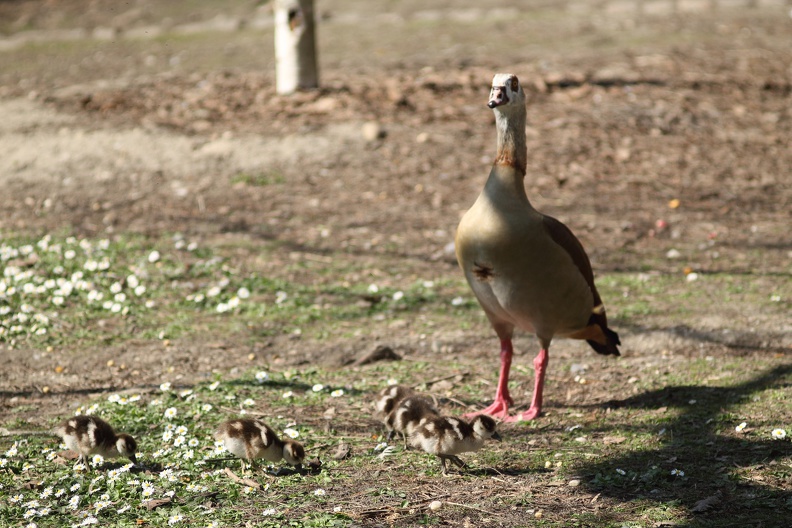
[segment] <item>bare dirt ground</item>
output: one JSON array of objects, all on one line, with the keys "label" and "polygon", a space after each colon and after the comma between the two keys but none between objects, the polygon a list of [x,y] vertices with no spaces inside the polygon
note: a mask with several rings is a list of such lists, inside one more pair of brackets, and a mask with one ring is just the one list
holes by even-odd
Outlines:
[{"label": "bare dirt ground", "polygon": [[[266,7],[240,1],[222,10],[206,2],[187,13],[140,0],[132,3],[59,1],[0,1],[0,29],[7,34],[0,52],[0,231],[39,233],[60,230],[91,237],[129,231],[153,235],[178,231],[211,243],[240,238],[252,245],[278,243],[271,267],[296,255],[353,256],[386,274],[394,258],[419,277],[458,273],[450,246],[456,224],[483,184],[493,156],[493,117],[485,107],[488,83],[494,71],[514,71],[529,88],[529,153],[527,190],[536,206],[568,223],[587,248],[598,274],[626,271],[684,275],[685,266],[703,274],[733,273],[760,287],[767,277],[789,277],[792,264],[792,20],[782,2],[763,2],[751,9],[732,3],[712,11],[702,2],[681,2],[689,10],[674,14],[670,2],[648,3],[653,10],[639,17],[632,2],[575,3],[524,10],[519,2],[458,3],[319,2],[322,89],[286,97],[274,94],[271,31]],[[242,338],[223,336],[220,340],[184,339],[162,353],[161,343],[140,341],[100,350],[59,352],[73,374],[53,382],[51,354],[0,347],[7,409],[22,402],[38,408],[32,422],[44,423],[86,393],[156,384],[162,373],[177,367],[187,384],[215,371],[246,367],[249,355],[289,347],[287,362],[319,361],[329,366],[374,346],[368,338],[311,342],[275,337],[267,345],[251,346]],[[747,311],[738,306],[699,307],[681,322],[672,308],[630,326],[618,325],[628,362],[661,357],[670,364],[700,355],[773,355],[788,362],[792,333],[788,311]],[[469,362],[495,345],[484,323],[466,331],[442,325],[433,339]],[[424,337],[383,325],[376,338],[407,354],[438,358],[443,348],[427,346]],[[592,403],[631,393],[626,380],[616,376],[607,387],[587,394]],[[555,358],[588,357],[583,348],[559,343]],[[133,373],[93,367],[110,359],[137,365]],[[527,337],[521,344],[526,362],[534,343]],[[47,396],[37,390],[44,385],[58,388]],[[250,178],[276,183],[251,186]],[[382,132],[367,138],[367,125]],[[673,249],[684,258],[666,258]]]}]

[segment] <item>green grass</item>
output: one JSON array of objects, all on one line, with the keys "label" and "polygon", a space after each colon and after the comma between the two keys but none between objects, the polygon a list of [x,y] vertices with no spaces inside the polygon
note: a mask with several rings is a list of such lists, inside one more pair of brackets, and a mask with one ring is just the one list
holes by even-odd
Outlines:
[{"label": "green grass", "polygon": [[40,240],[7,237],[0,245],[0,263],[5,271],[0,281],[0,341],[13,346],[24,344],[39,348],[74,344],[117,343],[133,337],[171,339],[187,335],[220,331],[249,332],[252,338],[287,333],[299,333],[315,337],[343,332],[343,324],[370,318],[383,321],[388,317],[417,312],[456,314],[474,311],[473,299],[461,299],[465,285],[459,282],[414,280],[400,284],[351,283],[344,278],[362,273],[366,264],[343,258],[325,264],[293,263],[278,274],[236,267],[235,248],[206,249],[177,237],[150,241],[139,237],[96,240],[46,236]]},{"label": "green grass", "polygon": [[[189,386],[168,386],[86,400],[77,412],[99,415],[138,440],[141,466],[126,472],[123,461],[108,461],[88,472],[73,470],[74,461],[48,436],[17,433],[0,441],[0,484],[7,492],[0,502],[1,526],[24,526],[26,511],[40,527],[73,525],[95,517],[100,524],[120,526],[231,525],[252,521],[254,526],[349,526],[379,512],[407,525],[439,525],[460,514],[483,522],[488,513],[518,511],[540,524],[573,521],[579,526],[641,526],[662,521],[726,527],[730,521],[771,523],[792,510],[792,500],[785,484],[792,475],[790,440],[773,440],[769,432],[776,427],[792,428],[792,417],[784,404],[792,379],[791,367],[770,361],[757,364],[757,373],[742,374],[716,387],[695,386],[695,367],[664,387],[629,398],[607,412],[599,405],[595,414],[557,411],[538,421],[512,427],[500,426],[505,442],[488,444],[480,452],[464,455],[471,469],[456,478],[442,478],[438,462],[422,452],[403,451],[399,440],[392,455],[381,458],[382,429],[371,420],[369,404],[390,375],[400,379],[427,380],[433,373],[427,363],[405,362],[388,367],[377,365],[354,374],[311,367],[278,372],[254,369],[240,376]],[[248,476],[263,486],[258,491],[228,478],[225,467],[240,475],[238,462],[215,450],[212,433],[221,419],[242,415],[263,417],[277,430],[296,429],[311,458],[320,457],[323,470],[298,473],[283,465],[254,469]],[[576,508],[568,512],[553,511],[554,490],[568,490],[571,495],[599,501],[611,522]],[[700,524],[689,510],[698,501],[720,491],[729,501],[707,517],[711,524]],[[336,461],[330,456],[341,441],[351,446],[351,458]],[[445,504],[438,512],[428,511],[426,491]],[[439,398],[445,412],[459,414],[457,404]],[[481,492],[481,486],[500,486],[505,483],[504,493]],[[335,408],[336,418],[330,421],[322,417],[326,409]],[[147,500],[168,500],[163,505],[149,510]],[[469,391],[473,398],[486,398],[486,389]],[[734,430],[742,420],[750,423],[742,433]],[[567,488],[572,479],[581,482],[577,488]],[[176,410],[173,418],[164,417],[168,408]]]},{"label": "green grass", "polygon": [[[198,524],[273,526],[349,526],[372,518],[407,525],[437,525],[454,522],[519,524],[516,519],[530,519],[537,525],[646,526],[663,521],[724,527],[733,520],[775,523],[777,512],[792,510],[792,496],[784,489],[792,475],[790,440],[773,440],[772,429],[792,430],[789,406],[792,372],[783,355],[666,356],[654,367],[641,371],[635,357],[591,364],[593,385],[571,380],[568,355],[554,355],[546,397],[546,415],[537,421],[502,428],[505,441],[464,457],[472,469],[450,480],[442,478],[438,462],[426,454],[397,448],[391,456],[379,459],[382,430],[372,419],[369,406],[375,393],[392,377],[431,393],[434,380],[449,377],[453,387],[436,392],[445,413],[462,414],[461,404],[480,406],[491,394],[497,356],[482,358],[469,353],[436,360],[439,351],[412,360],[338,370],[262,365],[246,373],[164,391],[150,386],[81,403],[139,440],[143,467],[108,478],[122,463],[112,462],[99,472],[79,473],[49,437],[25,433],[34,405],[18,406],[6,428],[16,432],[0,441],[0,486],[9,492],[0,502],[0,526],[25,526],[27,510],[51,509],[31,519],[39,526],[73,525],[95,516],[100,523],[120,526]],[[395,258],[389,274],[371,271],[370,263],[342,253],[316,261],[288,258],[277,244],[256,247],[244,241],[200,244],[176,236],[153,239],[125,235],[107,241],[54,235],[44,239],[5,237],[0,245],[4,282],[0,323],[4,347],[26,349],[123,344],[126,340],[241,335],[254,342],[264,336],[297,333],[310,342],[373,334],[402,318],[415,333],[477,327],[484,336],[491,330],[461,278],[426,277]],[[753,306],[752,317],[777,316],[792,294],[780,278],[712,274],[688,283],[683,275],[616,273],[598,278],[616,328],[654,326],[683,317],[690,328],[716,304],[725,314]],[[220,421],[243,413],[263,416],[276,430],[297,429],[310,454],[323,460],[322,472],[258,471],[253,476],[266,490],[251,492],[221,471],[227,466],[238,473],[238,463],[215,454],[211,434]],[[528,361],[521,357],[513,366],[514,393],[526,400],[533,374]],[[690,512],[691,507],[720,490],[725,495],[706,524]],[[172,499],[150,511],[142,495],[144,482],[154,485],[156,499]],[[162,438],[168,425],[187,427],[184,446]],[[351,445],[352,457],[336,461],[331,456],[340,441]],[[611,376],[606,386],[596,384],[599,369]],[[432,499],[444,503],[439,512],[427,509]],[[258,370],[270,373],[264,384],[255,378]],[[79,494],[79,507],[73,510],[67,500]],[[174,470],[174,481],[161,478],[168,467]],[[178,414],[170,421],[163,414],[171,406]],[[571,501],[561,508],[555,500]]]},{"label": "green grass", "polygon": [[[267,262],[283,257],[276,243],[257,249],[240,244],[201,246],[178,235],[153,240],[137,236],[123,236],[111,239],[79,239],[61,234],[36,239],[9,236],[0,240],[0,342],[41,348],[75,344],[114,344],[135,337],[168,339],[219,332],[243,334],[254,340],[267,336],[297,333],[310,338],[348,337],[352,326],[356,335],[364,335],[397,318],[406,318],[426,332],[438,327],[470,328],[483,322],[481,311],[460,276],[417,278],[407,262],[392,259],[393,275],[369,275],[367,262],[350,255],[337,255],[318,261],[303,260],[272,267]],[[710,306],[717,305],[723,317],[776,317],[789,309],[792,287],[782,276],[749,277],[726,274],[701,275],[695,282],[686,281],[684,274],[614,273],[598,278],[598,285],[615,327],[645,325],[648,318],[661,327],[666,321],[686,321],[688,326],[710,315]],[[753,306],[756,313],[748,314],[744,306]]]}]

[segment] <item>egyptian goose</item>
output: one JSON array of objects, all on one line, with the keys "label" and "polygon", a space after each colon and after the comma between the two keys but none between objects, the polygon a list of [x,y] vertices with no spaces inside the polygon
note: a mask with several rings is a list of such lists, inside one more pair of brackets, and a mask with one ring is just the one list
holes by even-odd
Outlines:
[{"label": "egyptian goose", "polygon": [[456,454],[466,452],[475,451],[481,448],[486,440],[491,438],[500,442],[501,438],[496,429],[496,421],[491,417],[483,414],[475,416],[469,423],[457,418],[437,416],[425,419],[422,424],[415,429],[410,438],[411,445],[422,449],[426,452],[437,456],[441,462],[443,474],[447,474],[447,460],[462,468],[467,466]]},{"label": "egyptian goose", "polygon": [[375,402],[375,417],[384,422],[392,410],[404,399],[414,394],[412,390],[408,387],[399,385],[390,385],[379,392],[377,400]]},{"label": "egyptian goose", "polygon": [[[483,190],[474,204],[461,219],[455,238],[456,256],[468,282],[500,340],[501,366],[495,400],[490,406],[476,414],[488,414],[506,421],[532,420],[541,413],[543,387],[550,343],[554,337],[585,339],[597,353],[618,356],[620,340],[616,333],[608,328],[605,310],[594,283],[590,261],[580,242],[563,223],[534,209],[527,197],[524,186],[527,158],[525,129],[526,123],[525,95],[517,77],[512,74],[495,74],[493,81],[488,106],[494,110],[497,134],[497,155]],[[516,416],[509,416],[508,409],[514,403],[508,392],[509,371],[513,353],[512,338],[515,327],[536,334],[541,350],[534,360],[535,382],[532,403],[528,410]]]},{"label": "egyptian goose", "polygon": [[388,441],[393,438],[394,433],[399,433],[403,436],[406,448],[408,439],[416,428],[427,419],[439,416],[437,409],[425,398],[421,396],[411,396],[402,400],[388,415],[385,421],[386,428],[389,430]]},{"label": "egyptian goose", "polygon": [[79,454],[78,463],[82,463],[88,468],[88,456],[99,454],[107,459],[121,456],[128,458],[135,464],[137,445],[133,437],[125,433],[116,434],[112,427],[105,421],[97,417],[88,415],[79,415],[64,421],[52,431],[61,438],[67,448]]},{"label": "egyptian goose", "polygon": [[222,442],[226,450],[240,458],[243,472],[246,460],[250,465],[256,459],[263,458],[271,462],[277,462],[284,459],[299,470],[305,457],[305,451],[301,443],[288,438],[280,439],[275,431],[260,419],[232,419],[221,424],[215,434],[215,439]]}]

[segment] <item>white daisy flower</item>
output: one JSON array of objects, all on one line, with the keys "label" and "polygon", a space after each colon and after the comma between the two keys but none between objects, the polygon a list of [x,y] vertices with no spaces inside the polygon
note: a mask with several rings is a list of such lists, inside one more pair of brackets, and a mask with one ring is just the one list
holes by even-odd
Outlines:
[{"label": "white daisy flower", "polygon": [[782,440],[786,438],[787,434],[785,430],[780,428],[777,428],[772,430],[771,434],[772,438],[778,440]]}]

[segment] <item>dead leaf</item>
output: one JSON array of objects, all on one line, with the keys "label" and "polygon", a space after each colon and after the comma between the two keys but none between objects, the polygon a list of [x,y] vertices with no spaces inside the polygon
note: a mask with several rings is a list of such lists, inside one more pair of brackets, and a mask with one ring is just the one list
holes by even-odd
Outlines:
[{"label": "dead leaf", "polygon": [[607,436],[602,439],[604,444],[618,444],[622,443],[626,441],[626,437],[620,436]]},{"label": "dead leaf", "polygon": [[351,447],[346,443],[340,443],[332,456],[333,460],[341,460],[345,459],[349,457],[351,453]]},{"label": "dead leaf", "polygon": [[702,513],[708,511],[719,503],[721,499],[721,494],[719,492],[714,495],[708,497],[699,501],[691,508],[691,512],[696,513]]},{"label": "dead leaf", "polygon": [[154,500],[146,501],[142,503],[148,510],[153,510],[157,508],[168,504],[173,501],[169,498],[159,499]]},{"label": "dead leaf", "polygon": [[454,388],[454,383],[450,380],[442,380],[435,383],[431,386],[431,390],[436,392],[440,392],[450,390]]},{"label": "dead leaf", "polygon": [[374,350],[363,355],[352,364],[359,366],[380,361],[397,361],[402,359],[401,356],[394,352],[392,348],[384,345],[379,345]]}]

